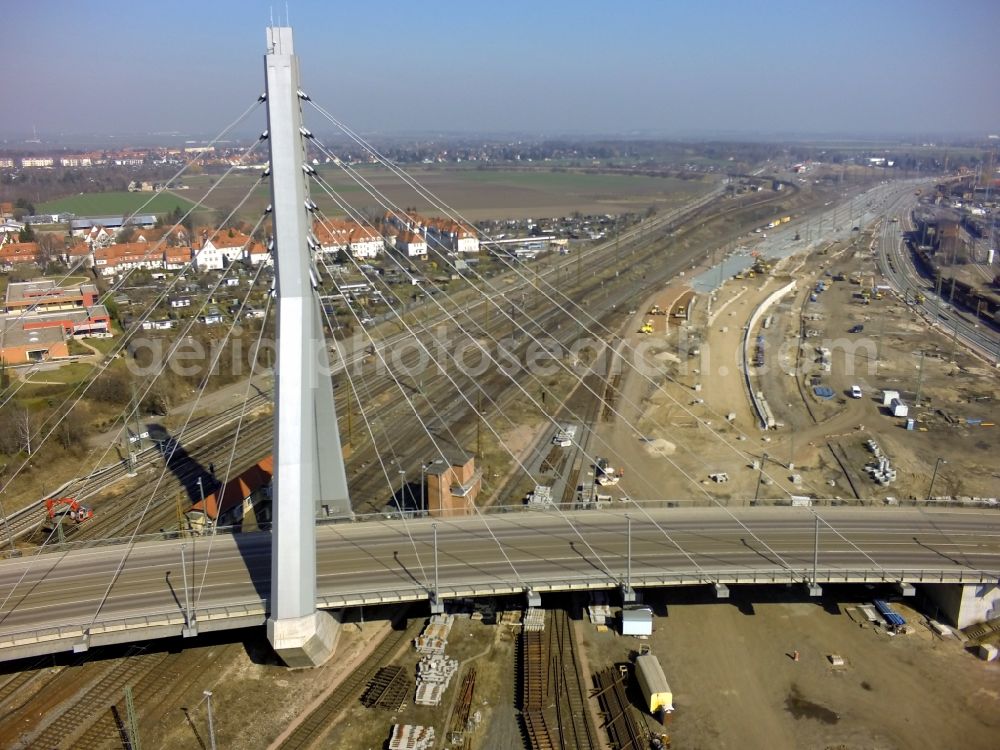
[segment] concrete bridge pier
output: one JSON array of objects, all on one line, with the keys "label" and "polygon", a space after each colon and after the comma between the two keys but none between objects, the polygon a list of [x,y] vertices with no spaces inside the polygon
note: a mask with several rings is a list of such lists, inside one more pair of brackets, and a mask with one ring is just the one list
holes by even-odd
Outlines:
[{"label": "concrete bridge pier", "polygon": [[275,467],[272,496],[271,564],[272,570],[267,634],[276,652],[290,668],[320,666],[334,654],[340,623],[334,615],[316,609],[316,511],[322,507],[329,516],[351,519],[352,515],[334,405],[330,371],[318,300],[313,289],[309,236],[311,231],[310,202],[305,175],[305,130],[302,126],[298,60],[294,54],[291,27],[268,27],[265,59],[267,112],[270,154],[277,306],[277,362],[275,384]]},{"label": "concrete bridge pier", "polygon": [[311,668],[324,663],[334,654],[339,637],[341,625],[338,614],[323,610],[317,610],[306,615],[295,618],[268,619],[267,624],[267,634],[274,650],[286,665],[291,668]]},{"label": "concrete bridge pier", "polygon": [[923,587],[929,598],[937,604],[941,615],[959,630],[1000,616],[1000,582],[994,583],[960,584],[928,584]]}]

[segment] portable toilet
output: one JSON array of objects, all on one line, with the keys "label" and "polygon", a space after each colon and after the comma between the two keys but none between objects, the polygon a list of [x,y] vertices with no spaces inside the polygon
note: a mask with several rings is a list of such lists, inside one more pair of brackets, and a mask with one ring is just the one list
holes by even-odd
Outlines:
[{"label": "portable toilet", "polygon": [[906,418],[906,430],[911,431],[915,430],[916,419],[912,418]]}]

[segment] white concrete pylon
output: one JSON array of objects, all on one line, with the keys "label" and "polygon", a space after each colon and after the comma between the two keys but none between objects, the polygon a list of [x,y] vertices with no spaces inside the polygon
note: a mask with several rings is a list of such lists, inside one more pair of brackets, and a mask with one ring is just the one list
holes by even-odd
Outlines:
[{"label": "white concrete pylon", "polygon": [[330,373],[318,301],[313,285],[307,239],[310,229],[305,154],[302,132],[298,59],[293,52],[291,27],[268,27],[265,63],[277,304],[277,344],[274,469],[272,500],[272,572],[268,636],[277,653],[290,667],[315,666],[327,660],[335,648],[339,627],[336,618],[316,609],[316,557],[315,518],[319,509],[333,517],[352,516],[335,412]]}]

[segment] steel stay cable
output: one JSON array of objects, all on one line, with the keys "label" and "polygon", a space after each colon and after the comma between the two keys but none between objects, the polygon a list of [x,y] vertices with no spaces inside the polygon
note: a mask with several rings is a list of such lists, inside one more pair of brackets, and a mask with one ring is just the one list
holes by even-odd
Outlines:
[{"label": "steel stay cable", "polygon": [[[271,308],[272,295],[268,294],[258,336],[254,350],[254,355],[251,361],[250,370],[243,398],[243,404],[234,434],[230,453],[222,482],[216,492],[218,493],[216,521],[211,524],[211,532],[205,558],[201,580],[198,586],[193,609],[197,610],[207,578],[213,545],[217,536],[218,522],[218,517],[221,513],[221,502],[224,490],[230,480],[241,429],[246,415],[249,402],[249,394],[252,387],[254,374],[264,333],[266,329],[267,317]],[[192,538],[192,558],[194,553],[194,538]],[[262,269],[266,264],[263,260],[260,265]],[[205,511],[207,516],[208,510],[206,505]],[[238,318],[234,319],[234,325]]]},{"label": "steel stay cable", "polygon": [[[52,536],[50,536],[35,550],[31,557],[31,562],[26,567],[18,581],[13,585],[10,591],[0,604],[0,611],[7,602],[17,589],[20,584],[32,569],[36,561],[41,558],[46,546],[48,545],[52,538]],[[174,345],[164,358],[156,374],[151,380],[143,394],[143,398],[152,387],[156,380],[165,369],[170,358],[184,340],[196,321],[196,317],[193,317],[190,321],[182,336],[177,339]],[[164,467],[163,471],[166,471],[177,445],[175,440],[169,456],[164,456]],[[219,287],[232,267],[232,265],[221,274],[221,275],[212,291],[213,294]],[[131,540],[134,540],[139,527],[138,524],[136,528],[130,536],[130,541],[124,557],[123,556],[122,564],[123,564],[129,553],[131,546]],[[121,567],[119,567],[119,570],[115,572],[111,583],[105,595],[104,599],[106,600],[107,596],[114,581],[120,571]],[[101,460],[106,456],[114,442],[111,442],[102,455]],[[203,310],[208,304],[207,298],[199,310]],[[95,614],[95,619],[100,609],[103,604],[103,599],[101,605],[99,605],[98,610]],[[202,390],[207,384],[207,378],[202,385]],[[152,500],[152,494],[147,504],[147,510],[149,504]],[[188,421],[190,421],[190,417],[193,413],[193,409],[189,414]],[[262,222],[263,217],[258,222],[258,226]],[[248,296],[252,289],[252,285],[248,291]],[[0,618],[1,623],[5,617],[5,616]],[[187,423],[186,421],[184,426],[186,429]],[[221,347],[218,352],[221,354]],[[145,509],[142,514],[145,515]],[[234,211],[238,210],[238,206]],[[161,480],[163,475],[161,472]],[[142,519],[140,517],[140,525]],[[250,196],[248,192],[247,197]],[[210,298],[213,295],[209,295]],[[159,484],[158,480],[157,487]]]},{"label": "steel stay cable", "polygon": [[[207,143],[206,148],[211,148],[232,129],[238,125],[261,104],[263,100],[259,98],[240,115]],[[201,159],[203,154],[199,153],[190,159],[164,183],[168,185],[179,177],[188,169]],[[129,226],[132,220],[151,203],[155,200],[158,194],[154,192],[143,204],[123,220],[122,226]],[[82,257],[59,281],[56,286],[60,286],[77,271],[86,259]],[[35,303],[24,310],[14,322],[20,321],[23,316],[33,311],[39,303]],[[180,226],[181,222],[194,209],[189,209],[185,215],[168,230],[167,235]],[[204,200],[211,191],[210,189],[192,208],[197,208]],[[160,246],[163,241],[147,252],[146,256]]]},{"label": "steel stay cable", "polygon": [[[549,417],[537,402],[523,388],[520,384],[515,381],[511,376],[507,376],[529,399],[539,410],[546,418],[558,427],[558,423],[551,417]],[[537,339],[528,332],[526,328],[516,323],[512,317],[507,315],[503,310],[501,306],[498,307],[503,315],[516,325],[536,343],[539,343]],[[582,376],[580,376],[575,373],[560,362],[559,364],[565,368],[573,377],[577,378],[580,385],[582,385],[593,394],[596,396],[599,394],[594,394],[593,390],[588,387],[585,383]],[[432,297],[433,302],[440,307],[445,316],[449,318],[455,322],[458,326],[460,330],[464,330],[461,325],[458,325],[458,323],[450,313]],[[337,200],[332,194],[332,188],[326,184],[324,180],[318,176],[316,176],[317,181],[319,182],[322,188],[336,200]],[[695,480],[682,470],[673,462],[671,461],[672,465],[674,465],[676,469],[697,487],[701,489]],[[495,359],[486,351],[484,347],[469,334],[468,334],[473,343],[477,345],[483,353],[490,357],[493,361],[497,364]],[[386,202],[382,204],[391,212],[396,213],[388,202],[381,193],[377,194],[382,197]],[[469,318],[473,326],[481,328],[476,321]],[[397,262],[397,264],[409,277],[409,273],[403,268],[401,264]],[[492,339],[488,332],[484,331],[484,335]],[[556,512],[562,513],[561,509],[555,506]],[[757,539],[766,547],[768,546],[763,540]],[[780,558],[780,555],[776,555],[778,554],[772,550],[773,555],[774,554]],[[572,526],[573,526],[572,522],[567,519],[567,522]],[[534,377],[533,373],[528,373],[533,377]],[[592,552],[597,553],[592,548],[591,550]],[[450,298],[450,294],[449,296],[446,292],[446,296]],[[593,456],[589,456],[587,457],[593,459]],[[321,143],[320,145],[321,150],[323,150]],[[747,531],[752,535],[754,533]],[[467,313],[465,313],[467,317],[469,317]],[[755,534],[753,538],[757,538]],[[393,257],[393,262],[396,262]],[[601,439],[598,435],[598,439],[601,440]],[[366,187],[363,184],[362,187]],[[412,282],[412,275],[411,277],[410,277]],[[524,468],[523,465],[522,463],[522,468]],[[625,418],[622,416],[623,420]],[[503,368],[500,369],[503,371]],[[586,454],[586,451],[583,452]],[[527,473],[526,468],[525,471]],[[530,472],[528,475],[530,476]]]},{"label": "steel stay cable", "polygon": [[[184,433],[191,420],[199,402],[207,387],[209,378],[205,377],[200,385],[197,396],[177,437],[173,442],[169,452],[165,457],[164,465],[134,528],[125,545],[125,550],[117,567],[112,575],[104,594],[97,606],[91,624],[95,622],[119,577],[134,546],[134,542],[146,514],[151,506],[157,491],[169,467],[170,462],[179,446],[179,439]],[[220,276],[216,284],[213,288],[210,297],[218,290],[229,271],[236,264],[231,264]],[[215,369],[221,356],[223,347],[219,347],[211,366],[207,372],[211,373]],[[230,336],[236,321],[227,328],[225,340]],[[255,226],[253,232],[264,222],[263,214]],[[252,290],[252,285],[243,301],[244,306]],[[258,272],[264,267],[263,262]]]},{"label": "steel stay cable", "polygon": [[[427,434],[437,453],[447,462],[445,454],[432,433],[423,421],[409,396],[396,380],[402,396],[416,416],[422,427]],[[472,506],[478,517],[483,520],[486,530],[494,540],[509,566],[520,583],[524,584],[524,580],[519,573],[502,545],[477,507],[473,504]],[[414,341],[418,343],[432,361],[434,360],[426,346],[419,338],[415,336],[409,326],[398,312],[396,314],[403,326],[410,334]],[[461,390],[440,363],[436,363],[441,372],[455,388],[461,394]],[[375,352],[387,371],[391,371],[380,349],[375,345]],[[365,333],[374,345],[374,340],[366,329]],[[447,425],[446,420],[441,420],[443,424]],[[437,410],[431,405],[431,409]]]},{"label": "steel stay cable", "polygon": [[[326,115],[329,119],[340,127],[351,137],[357,142],[367,149],[374,156],[378,159],[382,161],[395,173],[402,177],[409,184],[421,194],[424,198],[429,200],[441,210],[443,210],[447,214],[454,220],[454,216],[452,216],[448,209],[444,208],[438,203],[436,201],[436,197],[429,191],[424,190],[415,179],[411,177],[401,169],[397,167],[389,161],[384,159],[380,154],[372,148],[368,146],[365,142],[358,137],[353,136],[349,130],[344,126],[335,121],[330,115]],[[682,409],[699,422],[703,422],[705,420],[702,420],[696,416],[689,410],[685,406],[681,404],[668,393],[663,392],[676,403],[681,406]],[[750,534],[756,539],[766,546],[767,548],[767,544],[757,537],[744,523],[734,516],[732,516],[735,521],[739,524]],[[473,271],[474,274],[488,286],[500,295],[506,299],[506,293],[502,291],[498,290],[490,284],[477,273]],[[556,306],[561,310],[567,314],[572,320],[583,325],[582,322],[571,313],[556,302],[555,301]],[[614,355],[619,357],[623,361],[633,367],[636,372],[644,376],[648,380],[655,385],[655,382],[653,381],[638,370],[635,366],[628,363],[627,359],[626,359],[616,352],[613,352]],[[508,268],[512,270],[529,284],[533,284],[531,280],[519,272],[515,267],[508,264]],[[721,508],[725,507],[714,498],[702,488],[698,487],[710,500]],[[356,170],[352,170],[355,172],[351,175],[359,185],[364,178],[357,175]],[[351,168],[345,165],[341,162],[337,161],[337,165],[341,167],[345,172],[351,173]],[[547,281],[544,282],[555,291],[559,291],[560,295],[569,299],[566,294],[558,290],[554,287]],[[505,314],[503,308],[499,305],[497,305],[498,310],[504,315],[510,319],[513,324],[514,320]],[[710,431],[718,438],[723,440],[723,442],[729,445],[724,439],[713,430],[709,427]],[[605,327],[601,323],[587,313],[587,316],[598,323],[601,327]],[[742,456],[741,452],[733,446],[730,445],[738,454]],[[568,301],[575,306],[579,307],[579,305],[571,300]],[[467,224],[470,224],[464,218],[459,215],[462,220]],[[313,104],[322,112],[322,108],[314,103]],[[680,471],[676,464],[671,461],[672,465]],[[373,187],[372,185],[372,191],[379,192]],[[687,476],[693,483],[695,481]],[[627,346],[627,341],[622,343]],[[726,508],[726,512],[731,514]],[[524,330],[526,330],[523,327],[519,326]],[[487,299],[489,301],[493,301],[488,298]],[[686,473],[682,472],[686,477]],[[380,197],[383,194],[379,193]],[[776,551],[773,553],[777,555]],[[845,541],[848,541],[845,537]],[[328,156],[330,154],[327,152]]]},{"label": "steel stay cable", "polygon": [[[375,453],[384,476],[389,494],[399,513],[405,531],[414,553],[415,559],[422,575],[425,580],[425,585],[428,590],[432,588],[429,580],[414,538],[410,529],[407,516],[404,512],[400,502],[401,498],[397,496],[393,487],[391,479],[380,451],[376,450]],[[358,399],[359,410],[360,410],[367,429],[374,447],[377,443],[370,422],[365,411],[361,404],[360,399]],[[344,372],[348,379],[351,389],[358,393],[355,389],[354,382],[349,372],[349,368],[345,362]],[[430,431],[417,412],[413,407],[414,414],[424,430],[430,437]],[[321,304],[322,313],[333,331],[332,323],[327,312]],[[390,441],[390,447],[398,466],[402,464]],[[348,304],[348,308],[360,325],[360,318],[356,312]],[[393,379],[397,386],[402,392],[402,386],[399,384],[398,379]],[[454,434],[450,435],[454,440]],[[339,289],[334,281],[335,287]],[[401,487],[400,495],[403,493]],[[349,394],[346,398],[350,398]]]},{"label": "steel stay cable", "polygon": [[[445,376],[455,389],[458,394],[467,404],[470,408],[476,411],[476,408],[447,372],[445,368],[432,357],[426,346],[414,333],[401,314],[400,314],[393,309],[394,314],[396,314],[400,322],[413,338],[424,350]],[[605,569],[609,576],[613,579],[614,575],[598,554],[570,520],[562,513],[561,509],[556,508],[557,513],[559,513],[578,537],[590,550]],[[487,427],[497,440],[498,445],[501,445],[525,474],[530,477],[530,473],[524,464],[513,452],[506,444],[491,424],[487,423]],[[496,538],[485,517],[475,505],[471,505],[479,517],[483,519],[488,532],[491,534],[503,551],[500,541]],[[534,405],[538,406],[534,400],[512,377],[508,377],[531,401]],[[482,347],[479,343],[472,339],[489,358],[496,364],[498,364],[491,354]],[[317,181],[325,191],[328,189],[326,184],[317,176]],[[359,265],[353,258],[349,252],[348,257],[355,266],[360,270]],[[447,317],[451,315],[435,300],[433,301],[440,307]],[[412,277],[408,272],[404,270],[412,281]]]},{"label": "steel stay cable", "polygon": [[[121,336],[116,347],[95,370],[88,380],[81,381],[54,412],[62,415],[37,444],[36,449],[40,449],[55,432],[61,423],[83,398],[89,388],[108,368],[129,342],[131,336],[139,330],[142,324],[152,313],[155,308],[170,292],[197,260],[197,253],[171,281],[154,302],[134,323],[132,329]],[[0,498],[19,474],[30,462],[32,456],[28,456],[17,468],[0,489]],[[116,433],[114,441],[110,442],[98,461],[102,462],[125,430],[125,423]],[[225,220],[228,221],[249,197],[259,183],[259,179]],[[2,519],[8,532],[8,543],[14,548],[6,513],[2,512]],[[165,366],[165,360],[160,370],[143,393],[144,398]],[[94,476],[94,470],[84,478],[83,490]],[[63,407],[79,392],[71,406],[63,411]],[[168,357],[174,353],[179,345],[179,339],[169,353]],[[128,410],[129,418],[135,412]],[[3,511],[3,504],[0,500],[0,511]],[[46,419],[40,430],[48,423]],[[127,411],[122,410],[123,417]],[[136,402],[141,403],[141,399]]]}]

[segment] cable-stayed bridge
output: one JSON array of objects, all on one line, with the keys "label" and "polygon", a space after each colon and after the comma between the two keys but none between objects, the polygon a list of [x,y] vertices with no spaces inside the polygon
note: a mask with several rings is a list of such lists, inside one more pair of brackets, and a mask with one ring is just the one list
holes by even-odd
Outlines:
[{"label": "cable-stayed bridge", "polygon": [[[718,192],[624,232],[615,241],[539,271],[503,258],[505,279],[487,277],[443,252],[436,257],[467,285],[459,291],[425,296],[423,317],[407,313],[404,300],[392,308],[393,340],[411,345],[397,361],[365,325],[362,307],[347,305],[361,334],[349,348],[329,344],[323,334],[338,327],[321,300],[325,280],[348,301],[319,245],[313,228],[334,226],[310,195],[321,194],[362,228],[372,223],[305,159],[308,143],[335,163],[406,232],[413,218],[317,139],[301,120],[307,108],[333,124],[463,231],[471,224],[310,98],[300,87],[290,28],[269,28],[265,95],[221,135],[262,105],[267,111],[267,129],[253,149],[269,149],[269,166],[255,185],[269,183],[272,199],[249,233],[267,232],[276,290],[266,312],[278,318],[273,414],[253,420],[253,374],[226,427],[232,433],[230,447],[217,458],[223,484],[239,470],[238,446],[274,456],[271,524],[262,531],[231,533],[212,525],[203,536],[145,535],[148,528],[168,527],[173,510],[163,494],[205,480],[202,473],[180,476],[176,469],[185,440],[200,427],[193,418],[204,384],[182,428],[168,442],[161,460],[129,457],[130,469],[151,472],[129,512],[103,528],[103,543],[83,543],[84,536],[102,534],[96,523],[64,546],[55,541],[0,562],[0,659],[265,624],[274,647],[290,666],[321,663],[335,650],[339,608],[426,599],[436,610],[450,597],[523,593],[531,602],[546,591],[615,587],[629,600],[637,587],[711,584],[722,597],[730,584],[798,582],[817,594],[822,584],[855,581],[979,586],[996,584],[1000,565],[1000,518],[989,512],[801,508],[735,509],[717,500],[672,460],[702,508],[661,508],[662,491],[645,477],[630,478],[637,494],[614,511],[567,509],[557,502],[540,511],[494,513],[472,501],[459,501],[421,518],[407,505],[406,474],[422,473],[455,464],[454,454],[485,439],[503,452],[515,475],[532,475],[522,455],[504,443],[503,428],[517,426],[509,407],[512,399],[556,429],[567,414],[591,424],[598,405],[640,435],[625,413],[630,404],[605,399],[605,371],[552,356],[550,367],[573,380],[574,390],[557,408],[547,402],[547,382],[528,367],[513,366],[501,356],[501,339],[518,353],[532,346],[567,345],[583,331],[593,336],[610,367],[632,368],[654,388],[657,380],[637,367],[628,346],[605,321],[638,277],[635,267],[607,278],[599,272],[601,258],[644,233],[668,229],[710,207]],[[431,337],[436,326],[445,326],[486,368],[473,374],[437,357]],[[349,478],[341,442],[346,407],[351,447],[366,445],[373,459]],[[461,499],[506,489],[480,468],[460,480]],[[679,402],[675,404],[735,454],[753,461],[742,445]],[[594,431],[573,447],[582,463],[594,464],[606,447]],[[681,271],[686,261],[660,260],[645,271],[650,285]],[[416,289],[420,279],[406,258],[386,257]],[[40,440],[58,435],[59,419],[42,425]],[[4,518],[5,532],[13,550],[17,518]],[[123,351],[152,306],[121,339]],[[354,514],[381,510],[387,496],[396,504],[389,514]],[[84,385],[59,412],[66,414],[87,390]],[[82,482],[81,492],[101,481],[93,472]],[[255,284],[268,265],[260,261],[254,270]],[[360,261],[347,252],[345,261],[360,271]],[[123,425],[135,418],[135,405],[124,416]]]}]

